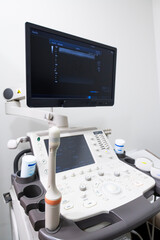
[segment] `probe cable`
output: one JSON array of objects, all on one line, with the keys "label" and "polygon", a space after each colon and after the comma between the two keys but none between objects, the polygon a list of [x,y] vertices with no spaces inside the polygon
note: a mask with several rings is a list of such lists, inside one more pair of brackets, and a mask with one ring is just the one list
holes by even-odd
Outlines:
[{"label": "probe cable", "polygon": [[32,153],[32,150],[30,149],[26,149],[24,150],[23,150],[19,153],[17,154],[14,160],[13,169],[14,169],[14,173],[16,173],[18,170],[18,164],[20,159],[23,155],[28,153]]}]

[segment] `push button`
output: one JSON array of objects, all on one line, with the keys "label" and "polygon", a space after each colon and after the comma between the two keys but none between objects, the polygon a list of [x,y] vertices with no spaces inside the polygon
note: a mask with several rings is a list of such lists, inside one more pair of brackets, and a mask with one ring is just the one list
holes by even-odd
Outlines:
[{"label": "push button", "polygon": [[83,205],[84,207],[89,208],[94,206],[98,203],[94,200],[86,200]]},{"label": "push button", "polygon": [[98,188],[101,182],[99,181],[94,181],[93,186],[93,188]]},{"label": "push button", "polygon": [[96,188],[95,193],[98,197],[102,196],[102,192],[98,189],[97,190]]},{"label": "push button", "polygon": [[135,185],[138,187],[143,185],[144,184],[140,181],[137,180],[134,182],[134,186]]},{"label": "push button", "polygon": [[103,171],[99,171],[98,174],[100,176],[104,176],[104,172]]},{"label": "push button", "polygon": [[79,189],[82,191],[86,191],[86,186],[83,182],[81,185],[80,183]]},{"label": "push button", "polygon": [[46,164],[47,163],[46,159],[42,159],[42,164]]},{"label": "push button", "polygon": [[86,175],[85,178],[86,181],[91,181],[91,175]]},{"label": "push button", "polygon": [[63,175],[62,178],[64,181],[66,179],[66,175]]},{"label": "push button", "polygon": [[66,204],[70,202],[69,199],[63,199],[62,202],[62,204]]},{"label": "push button", "polygon": [[120,176],[120,172],[116,171],[114,172],[114,176],[119,177]]},{"label": "push button", "polygon": [[76,175],[73,171],[71,174],[71,177],[75,177]]},{"label": "push button", "polygon": [[65,210],[68,210],[74,207],[73,203],[72,202],[68,202],[64,207]]},{"label": "push button", "polygon": [[85,174],[84,173],[84,171],[82,170],[78,173],[81,175]]},{"label": "push button", "polygon": [[81,196],[82,199],[86,198],[87,196],[84,192]]},{"label": "push button", "polygon": [[116,184],[112,183],[114,182],[108,182],[110,183],[105,183],[103,186],[103,188],[104,192],[108,192],[114,194],[119,194],[121,192],[121,188]]}]

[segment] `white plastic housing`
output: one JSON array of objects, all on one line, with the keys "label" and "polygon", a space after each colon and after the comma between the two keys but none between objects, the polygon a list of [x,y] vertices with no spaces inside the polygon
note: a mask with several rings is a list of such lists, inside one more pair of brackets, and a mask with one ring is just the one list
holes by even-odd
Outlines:
[{"label": "white plastic housing", "polygon": [[55,230],[58,227],[60,219],[60,210],[61,194],[58,189],[57,189],[55,180],[56,168],[56,153],[58,148],[60,144],[60,130],[56,127],[55,126],[49,129],[49,150],[48,169],[48,186],[47,191],[45,197],[45,227],[51,231]]},{"label": "white plastic housing", "polygon": [[[62,199],[60,208],[60,212],[62,216],[75,222],[77,222],[100,214],[112,212],[112,210],[130,202],[141,196],[150,189],[154,188],[155,182],[153,178],[119,160],[116,155],[104,132],[100,129],[77,129],[72,128],[70,129],[61,129],[61,149],[63,149],[63,138],[68,137],[69,141],[65,142],[67,148],[63,151],[68,151],[71,146],[71,140],[76,138],[83,137],[88,148],[88,150],[91,154],[94,162],[92,164],[80,165],[75,168],[70,167],[68,170],[64,170],[56,173],[56,184],[58,189],[62,194]],[[28,133],[27,135],[31,140],[34,153],[37,158],[37,163],[41,182],[47,191],[48,187],[48,155],[45,142],[48,141],[48,131],[42,131],[40,132],[36,132]],[[111,183],[107,187],[105,183]],[[79,158],[81,154],[77,152]],[[57,161],[57,166],[61,166],[60,165]],[[89,157],[86,152],[86,157]],[[63,165],[66,165],[65,161]]]},{"label": "white plastic housing", "polygon": [[60,218],[60,204],[56,205],[52,205],[45,203],[45,228],[50,229],[48,230],[53,231],[59,226]]},{"label": "white plastic housing", "polygon": [[153,162],[149,159],[145,158],[141,157],[143,158],[137,158],[135,161],[135,166],[139,169],[143,171],[149,172],[152,166],[153,166]]},{"label": "white plastic housing", "polygon": [[152,165],[150,172],[153,177],[157,179],[160,179],[160,166],[158,167],[153,167]]},{"label": "white plastic housing", "polygon": [[14,139],[12,139],[8,141],[7,145],[8,149],[16,149],[18,145],[16,140]]}]

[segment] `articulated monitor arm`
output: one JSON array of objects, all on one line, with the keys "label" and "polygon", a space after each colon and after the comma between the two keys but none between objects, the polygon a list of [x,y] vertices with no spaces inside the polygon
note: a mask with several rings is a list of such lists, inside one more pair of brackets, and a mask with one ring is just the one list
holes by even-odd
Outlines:
[{"label": "articulated monitor arm", "polygon": [[35,108],[34,109],[26,107],[22,107],[21,104],[21,100],[23,100],[25,99],[25,95],[23,89],[21,88],[16,89],[6,88],[3,93],[4,97],[6,100],[5,106],[5,110],[6,114],[18,116],[26,117],[44,121],[48,123],[50,127],[51,126],[56,125],[56,126],[61,128],[66,127],[67,129],[68,125],[68,121],[67,116],[55,114],[53,112],[47,111],[39,110]]}]

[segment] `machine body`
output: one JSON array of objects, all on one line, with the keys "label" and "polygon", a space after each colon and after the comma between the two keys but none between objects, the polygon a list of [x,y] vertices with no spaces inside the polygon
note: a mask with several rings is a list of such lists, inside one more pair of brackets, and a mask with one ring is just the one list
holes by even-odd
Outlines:
[{"label": "machine body", "polygon": [[[124,205],[142,196],[148,191],[154,188],[155,183],[154,179],[149,176],[126,164],[119,160],[103,131],[99,129],[86,130],[82,129],[77,131],[74,129],[70,129],[70,131],[61,130],[61,144],[57,152],[56,180],[58,189],[62,194],[61,214],[66,218],[76,222],[104,213],[109,213],[114,209]],[[45,189],[48,189],[48,176],[50,179],[48,165],[48,147],[49,141],[48,132],[28,133],[34,154],[38,160],[37,162],[40,179]]]}]

